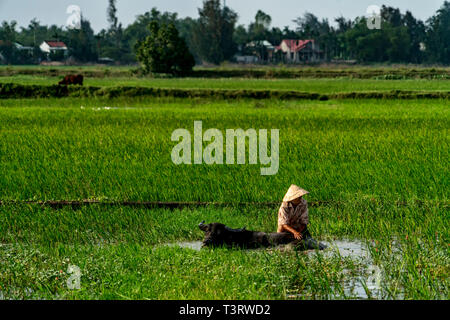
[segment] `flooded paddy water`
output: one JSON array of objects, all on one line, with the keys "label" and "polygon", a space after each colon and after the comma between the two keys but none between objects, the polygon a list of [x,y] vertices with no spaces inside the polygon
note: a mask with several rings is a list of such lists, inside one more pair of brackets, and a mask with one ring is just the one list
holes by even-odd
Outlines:
[{"label": "flooded paddy water", "polygon": [[[346,257],[365,258],[369,257],[369,255],[366,244],[360,240],[338,240],[330,242],[321,242],[326,244],[328,248],[324,252],[327,256],[333,253],[338,253],[341,257],[345,258]],[[202,241],[182,241],[178,242],[163,244],[162,246],[174,247],[178,247],[187,249],[191,249],[196,251],[200,251],[202,247]],[[280,245],[275,248],[282,251],[293,250],[294,247],[287,245]],[[309,250],[305,253],[311,253],[316,252],[315,250]],[[271,248],[268,250],[273,250],[274,248]]]},{"label": "flooded paddy water", "polygon": [[174,247],[178,247],[182,248],[191,249],[196,251],[200,251],[202,247],[202,241],[192,241],[190,242],[181,242],[171,243],[163,245],[164,246]]},{"label": "flooded paddy water", "polygon": [[[379,299],[383,299],[381,284],[383,280],[383,274],[379,267],[374,264],[368,249],[368,243],[357,239],[353,240],[339,239],[341,240],[325,241],[321,242],[327,245],[327,249],[320,251],[312,250],[304,251],[305,254],[319,254],[326,258],[340,257],[342,259],[350,259],[360,264],[364,269],[356,275],[352,273],[348,269],[348,276],[341,284],[341,290],[338,290],[339,294],[332,298],[339,299],[343,298],[358,299],[371,299],[369,298]],[[202,241],[184,241],[165,244],[162,246],[174,247],[178,247],[191,250],[200,251],[202,247]],[[291,251],[295,248],[289,245],[282,245],[274,248],[264,249],[262,250],[270,250]],[[286,299],[300,299],[304,296],[300,294],[287,294]]]},{"label": "flooded paddy water", "polygon": [[350,275],[342,284],[343,294],[347,297],[356,299],[383,298],[381,284],[383,275],[381,270],[372,260],[367,244],[360,240],[337,240],[325,244],[329,247],[324,253],[325,256],[330,256],[337,255],[343,258],[349,258],[361,262],[361,264],[365,266],[365,270],[356,276]]},{"label": "flooded paddy water", "polygon": [[[327,263],[331,261],[343,261],[340,265],[345,267],[339,269],[339,278],[332,281],[329,285],[329,295],[325,298],[330,299],[382,299],[393,298],[387,296],[386,290],[383,290],[383,282],[386,286],[386,281],[384,271],[374,263],[373,257],[371,255],[371,241],[365,241],[357,239],[350,240],[344,239],[321,241],[328,246],[325,250],[321,251],[311,250],[301,252],[311,258],[310,262],[316,261],[313,259],[321,259]],[[0,291],[0,300],[18,297],[25,299],[41,299],[39,293],[31,291],[27,288],[17,288],[19,289],[6,292]],[[157,245],[155,248],[176,247],[186,250],[192,250],[198,253],[202,248],[202,241],[182,241]],[[300,291],[295,287],[286,290],[285,299],[315,299],[315,292],[314,288],[305,288]],[[295,251],[293,246],[286,245],[273,248],[251,250],[254,251],[260,251],[286,253]],[[8,247],[14,245],[8,244],[0,244],[0,247]],[[95,246],[104,247],[104,243],[95,243]],[[54,296],[55,300],[62,297]],[[397,295],[396,298],[401,298],[401,295]]]}]

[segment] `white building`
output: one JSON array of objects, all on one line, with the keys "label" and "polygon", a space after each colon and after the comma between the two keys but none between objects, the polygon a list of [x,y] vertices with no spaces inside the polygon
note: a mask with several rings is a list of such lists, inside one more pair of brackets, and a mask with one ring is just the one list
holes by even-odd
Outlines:
[{"label": "white building", "polygon": [[62,51],[65,53],[68,52],[68,48],[63,41],[44,41],[40,46],[40,50],[43,52],[48,54],[52,53],[56,53]]}]

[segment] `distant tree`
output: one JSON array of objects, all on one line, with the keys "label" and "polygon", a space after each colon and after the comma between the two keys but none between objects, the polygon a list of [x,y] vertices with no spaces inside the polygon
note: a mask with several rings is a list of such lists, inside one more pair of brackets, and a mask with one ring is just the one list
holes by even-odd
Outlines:
[{"label": "distant tree", "polygon": [[424,40],[425,32],[423,23],[415,19],[409,10],[403,15],[398,8],[388,7],[383,5],[381,9],[381,14],[383,26],[382,30],[388,38],[389,42],[386,47],[387,55],[387,59],[391,62],[417,62],[421,61],[420,42]]},{"label": "distant tree", "polygon": [[138,42],[146,39],[150,35],[150,31],[149,26],[152,21],[157,21],[160,25],[172,23],[177,23],[177,13],[172,13],[166,12],[162,13],[155,8],[152,8],[150,12],[146,12],[143,14],[137,16],[135,21],[127,27],[124,31],[124,38],[123,36],[124,45],[127,49],[127,53],[122,55],[122,58],[127,56],[127,61],[136,61],[136,54],[135,49]]},{"label": "distant tree", "polygon": [[435,15],[430,18],[427,22],[428,24],[426,40],[425,42],[427,55],[430,62],[437,62],[445,64],[450,64],[450,2],[445,1],[441,8],[437,12]]},{"label": "distant tree", "polygon": [[219,0],[205,0],[203,3],[203,7],[199,9],[199,17],[194,29],[194,46],[199,55],[202,60],[216,64],[218,64],[226,60],[231,59],[236,51],[236,45],[233,40],[233,36],[235,25],[237,21],[237,14],[227,6],[222,7]]},{"label": "distant tree", "polygon": [[272,20],[271,16],[261,10],[258,10],[255,17],[255,24],[262,27],[267,30],[270,27]]},{"label": "distant tree", "polygon": [[89,21],[82,17],[81,22],[81,29],[68,29],[67,44],[70,51],[70,55],[80,61],[84,62],[95,61],[98,59],[97,42],[95,38],[93,29],[92,29]]},{"label": "distant tree", "polygon": [[312,13],[306,12],[303,16],[296,19],[294,21],[297,25],[297,30],[298,36],[302,39],[311,39],[315,40],[320,47],[325,53],[325,58],[329,58],[329,56],[336,51],[337,43],[337,39],[334,30],[330,25],[327,19],[322,19],[322,21]]},{"label": "distant tree", "polygon": [[352,28],[353,23],[352,22],[349,18],[349,20],[346,19],[342,16],[339,17],[334,19],[337,24],[337,32],[340,33],[344,33]]},{"label": "distant tree", "polygon": [[347,45],[346,40],[345,34],[353,27],[353,23],[350,19],[348,20],[341,16],[335,19],[335,21],[337,23],[337,27],[335,30],[336,40],[336,44],[334,53],[334,57],[338,59],[351,59],[350,51]]},{"label": "distant tree", "polygon": [[150,35],[143,41],[137,43],[137,57],[142,65],[145,72],[160,73],[168,73],[176,75],[184,75],[190,73],[195,63],[194,57],[190,53],[185,41],[179,35],[178,31],[173,23],[166,25],[160,25],[158,21],[152,21],[149,26]]},{"label": "distant tree", "polygon": [[260,10],[258,10],[255,16],[255,21],[249,24],[247,35],[247,41],[245,44],[241,44],[241,48],[246,48],[245,46],[248,42],[252,42],[252,46],[247,48],[247,53],[244,49],[244,53],[257,56],[261,61],[268,59],[268,53],[263,41],[267,41],[271,38],[270,33],[270,27],[272,20],[271,16]]},{"label": "distant tree", "polygon": [[247,43],[251,41],[251,39],[249,33],[248,34],[247,30],[244,25],[240,25],[235,28],[233,36],[233,40],[240,49],[242,49]]},{"label": "distant tree", "polygon": [[0,25],[0,53],[2,57],[3,62],[10,64],[28,64],[33,63],[33,58],[32,54],[28,51],[19,50],[16,46],[16,43],[20,37],[20,33],[16,29],[17,25],[16,21],[12,21],[9,23],[5,21]]},{"label": "distant tree", "polygon": [[14,46],[14,42],[16,38],[16,33],[17,33],[15,29],[17,24],[15,20],[10,23],[6,22],[8,21],[3,21],[0,30],[0,51],[1,57],[5,60],[2,62],[9,63],[14,63],[16,51]]},{"label": "distant tree", "polygon": [[380,13],[382,20],[387,23],[391,26],[394,27],[398,27],[402,26],[402,16],[400,11],[398,8],[394,8],[389,6],[382,5]]},{"label": "distant tree", "polygon": [[424,54],[421,48],[421,44],[423,44],[425,40],[426,36],[426,32],[425,25],[422,21],[418,20],[412,15],[410,11],[407,11],[403,18],[404,24],[407,30],[410,42],[408,45],[409,47],[409,61],[415,63],[421,63],[424,59]]},{"label": "distant tree", "polygon": [[251,39],[252,40],[260,41],[261,40],[267,40],[270,26],[272,21],[272,18],[267,14],[260,10],[259,9],[255,17],[255,21],[249,25],[249,30],[248,32]]},{"label": "distant tree", "polygon": [[268,32],[267,39],[271,44],[275,45],[279,45],[281,42],[283,38],[287,38],[281,29],[277,27],[272,27],[272,29]]},{"label": "distant tree", "polygon": [[283,29],[282,34],[283,34],[283,38],[288,39],[295,39],[299,37],[298,33],[293,30],[292,30],[287,26],[286,25]]},{"label": "distant tree", "polygon": [[118,20],[117,15],[116,0],[109,0],[109,5],[107,9],[107,19],[110,24],[110,27],[109,27],[111,31],[116,31],[118,28]]},{"label": "distant tree", "polygon": [[17,22],[13,20],[9,24],[7,21],[3,21],[1,26],[0,29],[0,40],[2,40],[6,42],[12,42],[16,41],[17,33],[16,29],[17,25]]},{"label": "distant tree", "polygon": [[381,29],[368,30],[366,23],[366,18],[357,18],[354,23],[348,24],[345,19],[335,20],[339,23],[338,44],[341,52],[347,58],[355,58],[361,62],[407,62],[420,63],[423,59],[424,54],[421,50],[421,44],[425,39],[425,26],[422,21],[415,19],[413,15],[408,11],[403,15],[398,8],[382,6],[381,12],[382,20]]},{"label": "distant tree", "polygon": [[41,25],[39,21],[34,18],[30,22],[26,28],[22,27],[20,33],[17,34],[17,41],[22,44],[28,46],[33,46],[37,49],[44,40],[58,39],[65,40],[67,36],[67,32],[62,28],[55,25],[49,27],[45,25]]},{"label": "distant tree", "polygon": [[100,35],[97,39],[97,45],[99,52],[102,57],[108,57],[113,59],[116,61],[120,61],[125,62],[129,58],[129,54],[131,50],[130,46],[124,38],[124,32],[121,22],[120,24],[117,15],[117,0],[109,0],[107,10],[107,19],[109,26],[107,30],[101,30]]},{"label": "distant tree", "polygon": [[111,38],[112,41],[117,49],[120,50],[122,36],[123,34],[122,24],[118,21],[116,4],[117,0],[109,0],[109,5],[107,11],[107,19],[110,25],[109,27],[108,34]]},{"label": "distant tree", "polygon": [[388,45],[389,41],[385,33],[381,30],[369,30],[367,27],[367,21],[365,17],[360,17],[355,20],[353,27],[346,32],[344,36],[345,46],[347,47],[350,57],[356,59],[361,62],[382,62],[388,60],[386,49]]},{"label": "distant tree", "polygon": [[36,33],[39,27],[40,23],[36,18],[35,18],[31,20],[29,25],[28,28],[32,33],[33,35],[33,45],[35,48],[38,44],[36,36]]},{"label": "distant tree", "polygon": [[177,13],[170,13],[166,12],[162,13],[155,8],[152,8],[150,12],[146,12],[143,14],[137,16],[135,21],[126,28],[124,33],[125,37],[129,40],[132,48],[136,42],[144,40],[146,37],[150,35],[150,30],[148,27],[152,21],[156,21],[160,24],[164,24],[175,23],[177,19]]},{"label": "distant tree", "polygon": [[294,21],[297,25],[297,30],[296,30],[302,38],[311,38],[313,39],[319,37],[321,30],[321,24],[319,20],[314,14],[307,12],[301,17],[297,17]]},{"label": "distant tree", "polygon": [[387,23],[382,31],[388,40],[385,44],[385,48],[387,56],[388,62],[409,62],[411,55],[411,40],[406,27],[401,25],[396,27],[388,24]]},{"label": "distant tree", "polygon": [[175,19],[175,21],[174,22],[179,32],[181,38],[185,40],[190,52],[191,52],[197,62],[201,60],[198,53],[195,50],[194,40],[193,35],[195,31],[196,25],[196,20],[189,17],[185,17],[187,18],[179,19]]}]

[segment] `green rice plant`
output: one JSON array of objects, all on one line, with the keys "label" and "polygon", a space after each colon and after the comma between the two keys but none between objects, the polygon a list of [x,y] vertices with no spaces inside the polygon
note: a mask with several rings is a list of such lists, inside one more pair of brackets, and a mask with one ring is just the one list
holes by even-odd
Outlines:
[{"label": "green rice plant", "polygon": [[[287,67],[262,66],[258,67],[251,66],[247,68],[241,66],[237,67],[230,66],[210,68],[200,67],[196,67],[190,76],[199,78],[262,78],[274,79],[307,78],[344,78],[369,79],[373,78],[392,79],[432,79],[438,77],[448,79],[450,73],[449,68],[441,67],[437,68],[433,68],[418,66],[414,68],[394,66],[390,67],[383,67],[375,66],[371,67],[351,66],[293,66]],[[0,66],[0,76],[23,75],[54,76],[63,76],[69,73],[83,74],[85,76],[102,78],[106,76],[111,77],[119,77],[142,76],[142,70],[135,67],[114,67],[88,66],[60,66],[56,67],[36,66]],[[105,75],[105,70],[110,70],[108,71]]]},{"label": "green rice plant", "polygon": [[[325,200],[335,201],[359,199],[367,201],[389,202],[419,200],[444,202],[448,200],[448,173],[446,163],[449,147],[449,121],[447,104],[443,101],[360,100],[348,101],[266,101],[267,108],[257,108],[246,100],[215,102],[198,100],[168,99],[147,100],[143,99],[94,100],[69,98],[60,100],[0,100],[0,200],[72,200],[93,199],[113,201],[186,201],[245,202],[278,202],[292,182],[311,190],[308,201]],[[179,127],[192,131],[195,120],[202,120],[204,129],[217,128],[223,132],[227,129],[280,129],[280,157],[278,174],[271,176],[260,176],[261,165],[175,165],[171,158],[171,152],[176,143],[171,141],[171,133]]]},{"label": "green rice plant", "polygon": [[166,96],[216,98],[222,96],[226,98],[256,98],[260,99],[273,98],[319,99],[323,97],[334,98],[405,98],[420,97],[424,94],[429,95],[422,98],[447,97],[450,87],[448,81],[407,80],[403,81],[311,79],[307,80],[265,80],[231,79],[137,79],[124,78],[114,79],[85,79],[85,87],[70,87],[67,91],[65,87],[56,86],[59,80],[58,78],[25,77],[0,77],[0,92],[2,98],[50,97],[71,96],[105,96],[109,97],[120,96]]}]

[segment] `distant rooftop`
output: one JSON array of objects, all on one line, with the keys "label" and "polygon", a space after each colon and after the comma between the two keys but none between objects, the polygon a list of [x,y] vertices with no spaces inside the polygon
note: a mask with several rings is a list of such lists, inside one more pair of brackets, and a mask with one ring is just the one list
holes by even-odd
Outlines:
[{"label": "distant rooftop", "polygon": [[61,41],[45,41],[50,47],[55,48],[62,48],[67,47],[65,43]]},{"label": "distant rooftop", "polygon": [[[283,39],[282,42],[283,44],[283,42],[289,47],[291,51],[297,52],[301,50],[306,47],[307,44],[311,42],[313,42],[315,41],[310,39],[306,40],[297,40],[287,39]],[[281,44],[275,49],[280,50],[281,48]]]}]

